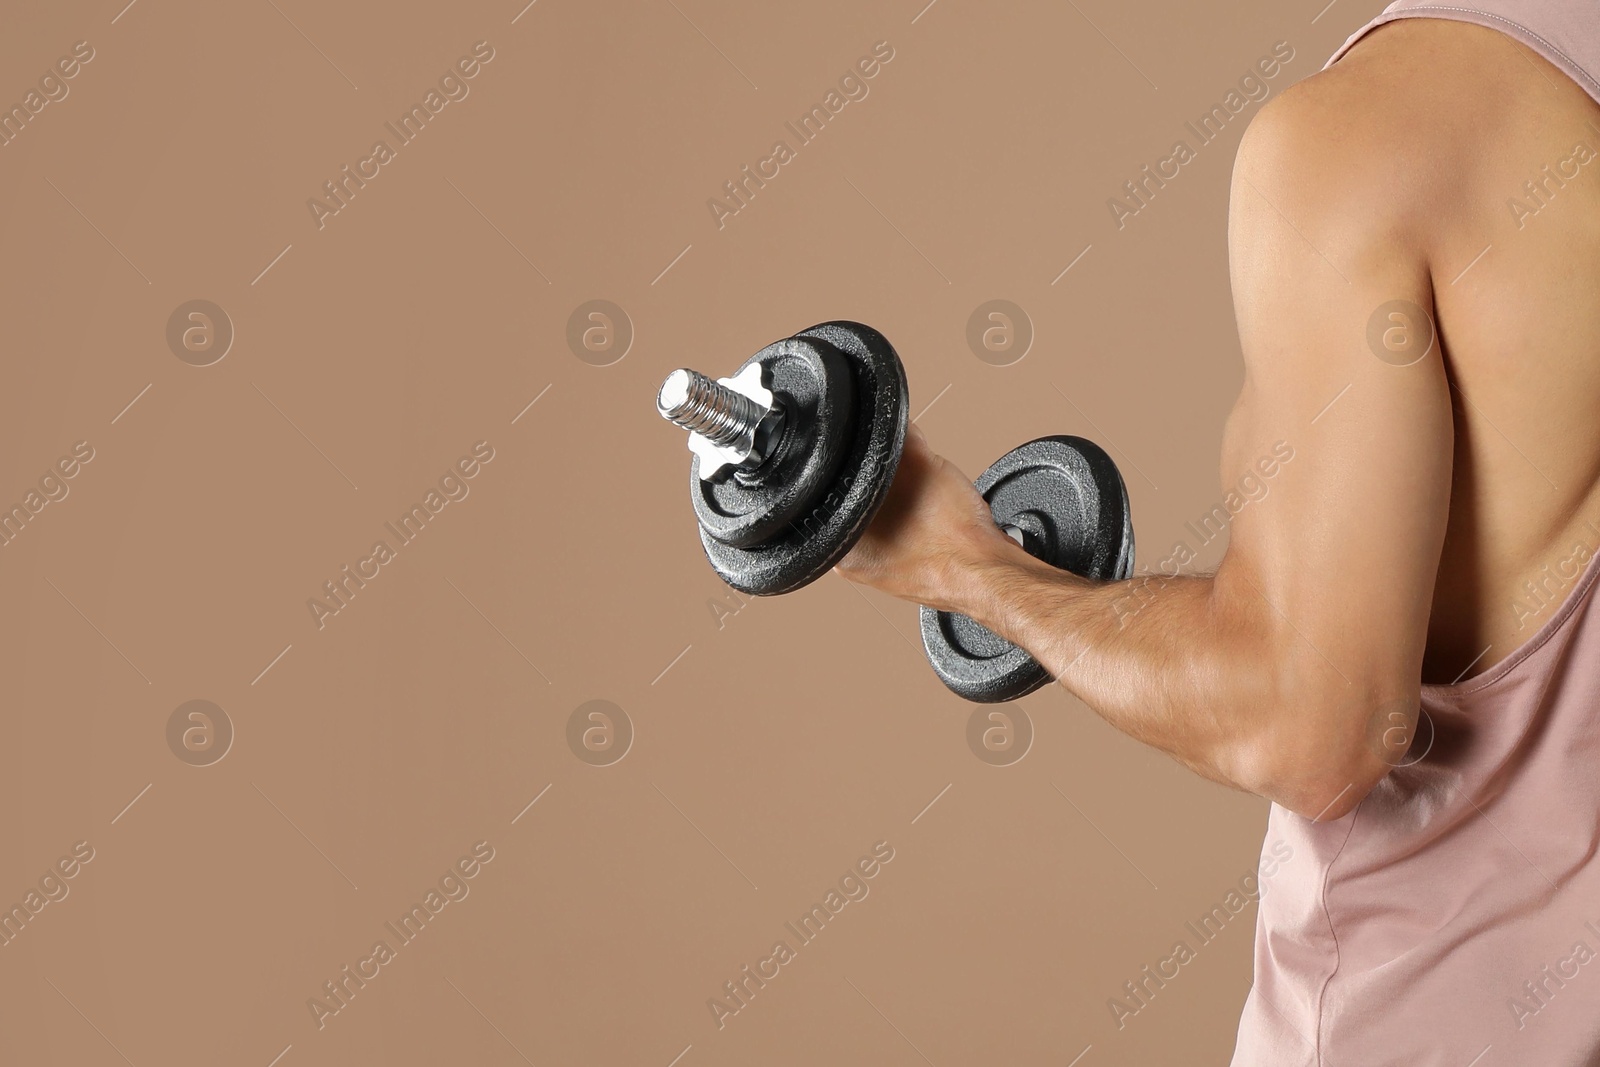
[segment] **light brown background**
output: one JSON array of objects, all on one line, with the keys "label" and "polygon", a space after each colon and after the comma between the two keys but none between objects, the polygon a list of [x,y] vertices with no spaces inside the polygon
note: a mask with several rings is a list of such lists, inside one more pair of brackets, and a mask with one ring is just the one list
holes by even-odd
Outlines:
[{"label": "light brown background", "polygon": [[[0,779],[0,904],[18,902],[58,857],[86,839],[97,855],[0,955],[0,1062],[38,1064],[645,1064],[1070,1064],[1225,1063],[1249,980],[1252,908],[1119,1033],[1106,1003],[1254,866],[1266,805],[1205,783],[1112,731],[1053,686],[1021,702],[1037,733],[1025,759],[997,769],[967,749],[969,706],[944,691],[922,659],[913,610],[834,578],[718,620],[708,604],[726,595],[701,556],[685,491],[688,452],[651,410],[654,385],[679,364],[723,375],[765,343],[827,318],[859,318],[886,332],[907,362],[921,427],[970,474],[1025,438],[1070,431],[1107,442],[1128,477],[1145,568],[1217,500],[1217,444],[1240,374],[1226,272],[1226,193],[1233,152],[1252,107],[1119,233],[1104,203],[1281,39],[1296,50],[1272,92],[1313,72],[1378,3],[934,3],[743,5],[716,0],[358,5],[113,1],[3,13],[0,101],[19,100],[56,59],[87,38],[97,56],[0,157],[5,388],[0,389],[0,503],[18,502],[55,459],[86,438],[97,456],[0,556],[5,773]],[[304,203],[481,39],[497,56],[421,137],[319,232]],[[481,439],[497,456],[421,537],[319,632],[305,602]],[[705,1004],[879,839],[897,858],[751,1005],[718,1031]],[[704,204],[881,39],[896,50],[869,89],[720,232]],[[479,839],[497,855],[421,937],[319,1031],[306,1004]],[[1028,357],[1003,369],[977,360],[963,339],[969,313],[992,297],[1021,304],[1037,331]],[[566,746],[567,717],[593,697],[620,704],[637,730],[631,752],[612,767],[585,766]],[[167,349],[167,317],[195,297],[224,307],[238,335],[224,360],[197,369]],[[621,362],[595,368],[567,349],[567,316],[592,297],[622,305],[637,335]],[[194,768],[166,746],[172,709],[197,697],[224,707],[238,734],[221,762]]]}]

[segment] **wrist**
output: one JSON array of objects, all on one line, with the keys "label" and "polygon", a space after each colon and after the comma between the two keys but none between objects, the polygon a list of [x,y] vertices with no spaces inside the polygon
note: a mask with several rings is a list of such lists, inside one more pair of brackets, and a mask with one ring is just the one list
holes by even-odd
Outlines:
[{"label": "wrist", "polygon": [[1030,555],[1008,537],[1002,535],[984,539],[968,551],[951,553],[947,558],[945,580],[942,584],[948,603],[937,605],[940,609],[963,614],[998,632],[1007,627],[1007,617],[1015,614],[1015,602],[1032,582],[1064,574]]},{"label": "wrist", "polygon": [[952,608],[1014,644],[1026,648],[1042,661],[1057,661],[1055,644],[1065,636],[1062,631],[1067,618],[1064,609],[1097,584],[1038,559],[1007,538],[1000,538],[1000,543],[976,558],[966,570],[954,598],[958,603]]}]

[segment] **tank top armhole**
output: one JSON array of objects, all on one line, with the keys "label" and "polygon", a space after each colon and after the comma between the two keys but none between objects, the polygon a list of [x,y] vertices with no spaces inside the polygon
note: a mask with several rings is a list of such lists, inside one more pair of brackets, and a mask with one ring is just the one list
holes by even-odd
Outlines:
[{"label": "tank top armhole", "polygon": [[1453,699],[1483,690],[1513,675],[1515,670],[1566,627],[1591,594],[1596,579],[1600,577],[1600,551],[1595,551],[1572,587],[1553,613],[1529,638],[1505,658],[1481,674],[1453,684],[1422,684],[1423,696]]}]

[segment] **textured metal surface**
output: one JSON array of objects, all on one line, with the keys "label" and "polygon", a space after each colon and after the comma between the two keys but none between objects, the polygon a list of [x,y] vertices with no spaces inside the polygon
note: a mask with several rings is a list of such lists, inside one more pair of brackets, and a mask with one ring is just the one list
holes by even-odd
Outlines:
[{"label": "textured metal surface", "polygon": [[706,455],[698,453],[691,467],[691,499],[703,533],[725,546],[750,549],[773,537],[825,495],[838,474],[851,437],[851,422],[855,409],[855,384],[847,357],[826,342],[789,338],[770,345],[754,356],[734,376],[735,380],[753,371],[761,373],[775,392],[775,400],[786,413],[767,461],[752,471],[738,471],[730,479],[705,479]]},{"label": "textured metal surface", "polygon": [[[1012,529],[1026,551],[1050,564],[1092,579],[1121,580],[1131,575],[1134,552],[1131,512],[1125,486],[1113,460],[1095,444],[1077,437],[1056,436],[1031,441],[1007,453],[982,473],[975,483],[998,525]],[[965,616],[922,607],[920,621],[925,650],[936,673],[951,690],[970,701],[993,703],[1017,699],[1049,683],[1051,675],[1026,652]]]},{"label": "textured metal surface", "polygon": [[[844,432],[829,439],[842,445],[835,473],[810,488],[801,504],[778,528],[756,543],[739,546],[717,539],[702,520],[701,542],[714,569],[732,587],[754,595],[775,595],[796,590],[826,573],[850,550],[882,503],[900,459],[908,426],[908,392],[904,369],[892,346],[879,332],[859,323],[840,321],[816,325],[764,351],[791,343],[806,349],[838,353],[848,371],[853,401]],[[791,413],[785,435],[802,421]],[[696,487],[697,515],[701,514],[701,490]],[[780,440],[777,452],[784,453],[788,446]],[[774,367],[775,391],[779,374]]]}]

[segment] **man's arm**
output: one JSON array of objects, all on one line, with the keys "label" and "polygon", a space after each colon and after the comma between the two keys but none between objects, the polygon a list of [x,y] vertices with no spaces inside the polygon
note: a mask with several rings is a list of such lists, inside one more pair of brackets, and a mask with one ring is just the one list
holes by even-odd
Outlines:
[{"label": "man's arm", "polygon": [[[1266,797],[1306,817],[1334,818],[1350,811],[1401,755],[1415,721],[1427,625],[1448,511],[1453,440],[1450,397],[1439,343],[1409,367],[1403,347],[1385,362],[1368,345],[1369,319],[1393,300],[1432,309],[1432,287],[1421,229],[1428,182],[1397,177],[1397,161],[1418,150],[1400,118],[1379,115],[1364,125],[1337,96],[1297,91],[1264,110],[1248,133],[1234,170],[1229,256],[1247,378],[1225,432],[1221,482],[1231,491],[1275,462],[1268,495],[1243,507],[1232,523],[1230,543],[1216,574],[1092,583],[1035,561],[997,531],[968,480],[915,434],[884,510],[840,569],[848,577],[916,601],[967,614],[1031,652],[1060,682],[1113,725],[1214,779]],[[1426,324],[1384,318],[1385,330],[1427,329]]]}]

